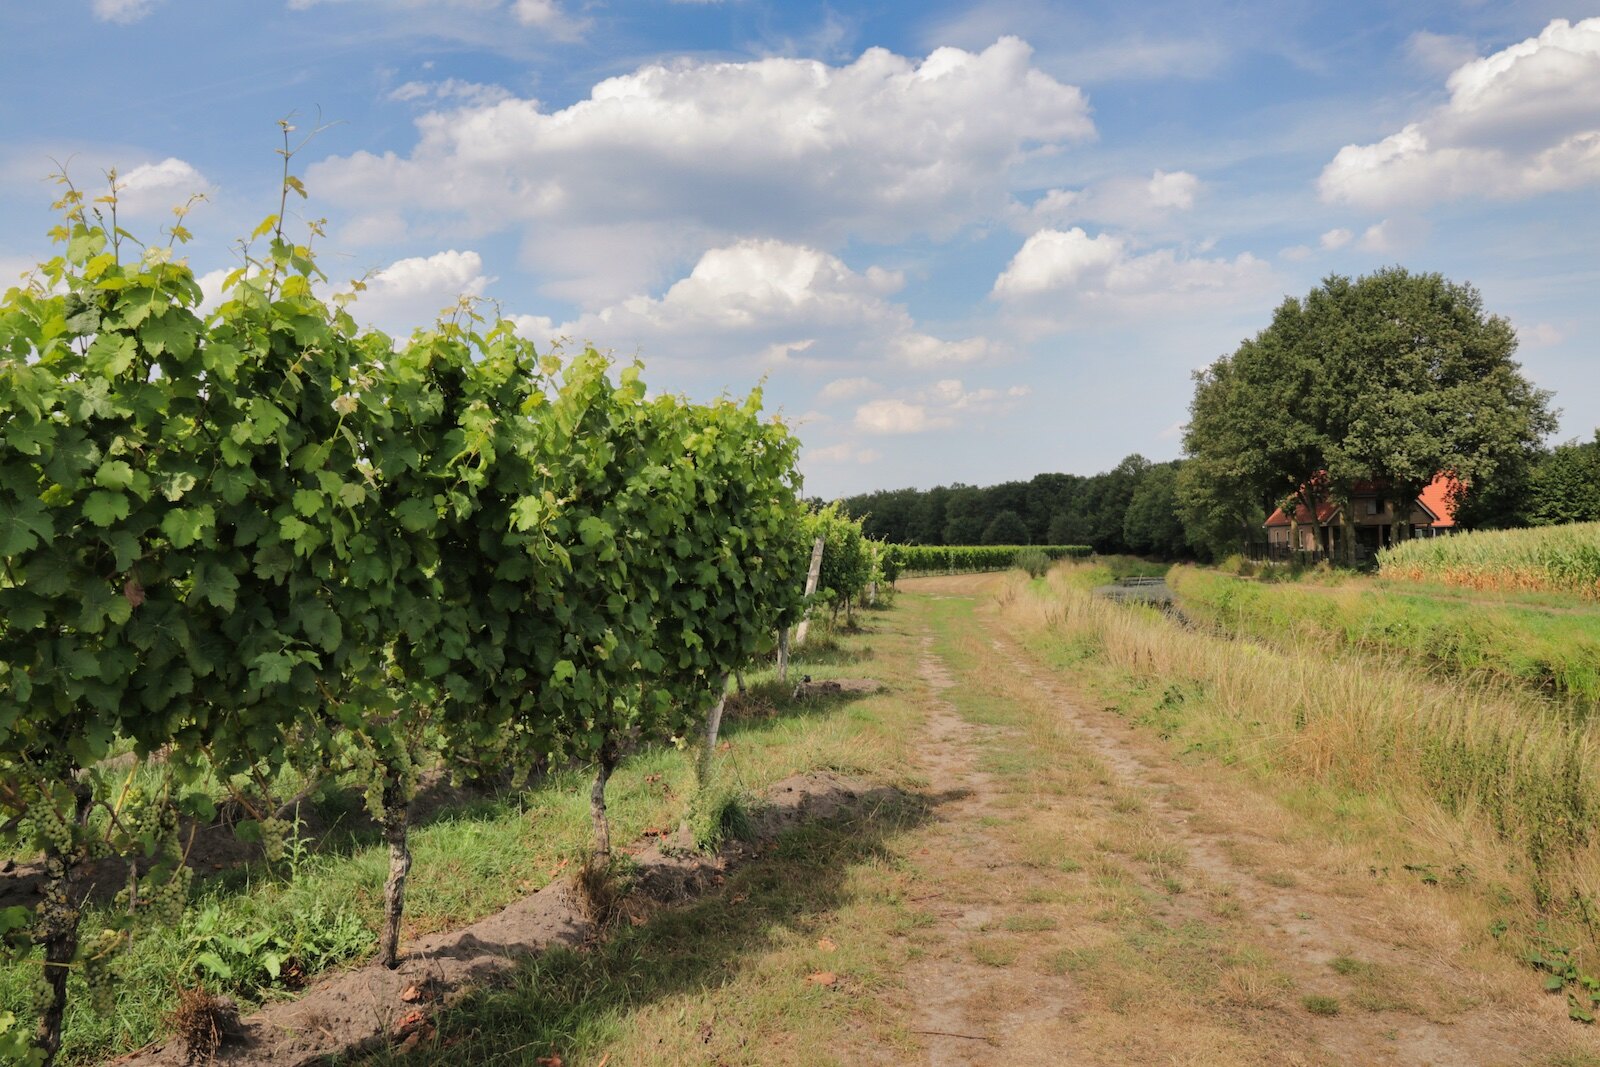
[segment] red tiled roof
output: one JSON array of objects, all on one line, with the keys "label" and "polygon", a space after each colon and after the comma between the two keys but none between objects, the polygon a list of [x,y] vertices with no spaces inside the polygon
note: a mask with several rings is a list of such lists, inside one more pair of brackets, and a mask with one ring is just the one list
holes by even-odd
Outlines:
[{"label": "red tiled roof", "polygon": [[[1318,503],[1317,520],[1318,525],[1326,524],[1337,510],[1336,505],[1331,501],[1325,500]],[[1269,527],[1290,525],[1290,520],[1282,509],[1278,507],[1264,524]],[[1295,521],[1299,524],[1311,524],[1310,510],[1302,503],[1296,505]]]},{"label": "red tiled roof", "polygon": [[[1435,517],[1431,525],[1436,528],[1448,528],[1456,526],[1451,499],[1459,482],[1451,475],[1441,472],[1423,489],[1416,501]],[[1332,500],[1318,502],[1316,524],[1322,526],[1331,521],[1338,508]],[[1373,495],[1385,487],[1376,481],[1359,481],[1352,484],[1352,496]],[[1290,520],[1281,507],[1273,511],[1264,524],[1268,527],[1290,526]],[[1305,525],[1311,524],[1311,513],[1304,503],[1296,504],[1295,523]]]},{"label": "red tiled roof", "polygon": [[1434,528],[1449,528],[1456,526],[1452,498],[1459,488],[1460,483],[1449,473],[1441,473],[1419,493],[1418,501],[1436,518],[1431,524]]}]

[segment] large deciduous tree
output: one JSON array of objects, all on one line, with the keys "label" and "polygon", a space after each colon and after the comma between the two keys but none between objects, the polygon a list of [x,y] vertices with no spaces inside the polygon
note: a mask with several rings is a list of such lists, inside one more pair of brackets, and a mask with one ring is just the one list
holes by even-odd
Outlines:
[{"label": "large deciduous tree", "polygon": [[1600,430],[1596,430],[1595,439],[1587,443],[1569,442],[1558,446],[1536,466],[1531,480],[1529,518],[1533,524],[1541,525],[1600,520]]},{"label": "large deciduous tree", "polygon": [[1349,500],[1356,481],[1372,480],[1387,485],[1399,524],[1407,521],[1408,503],[1441,471],[1469,485],[1487,486],[1514,468],[1531,446],[1554,428],[1546,393],[1531,386],[1513,359],[1517,338],[1506,319],[1485,313],[1477,290],[1433,274],[1414,274],[1395,266],[1354,280],[1332,275],[1302,300],[1289,298],[1275,311],[1271,325],[1199,375],[1185,445],[1202,470],[1232,484],[1231,494],[1246,498],[1260,493],[1314,510],[1321,496],[1344,505],[1346,550],[1353,546]]}]

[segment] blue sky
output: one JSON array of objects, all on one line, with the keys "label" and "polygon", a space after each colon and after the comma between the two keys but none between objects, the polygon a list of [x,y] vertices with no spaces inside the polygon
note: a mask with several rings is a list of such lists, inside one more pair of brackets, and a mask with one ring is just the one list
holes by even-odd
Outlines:
[{"label": "blue sky", "polygon": [[293,162],[311,192],[302,217],[327,219],[321,262],[333,279],[368,277],[357,315],[394,333],[425,324],[464,293],[489,299],[542,347],[557,338],[643,358],[651,387],[705,397],[766,381],[768,403],[800,427],[808,492],[831,496],[877,488],[1026,478],[1039,471],[1099,472],[1135,450],[1157,460],[1178,456],[1193,372],[1265,325],[1275,305],[1331,273],[1358,274],[1394,263],[1472,283],[1517,328],[1524,371],[1564,409],[1559,437],[1589,436],[1600,421],[1600,2],[1234,3],[771,3],[758,0],[58,0],[0,7],[8,61],[0,77],[0,280],[46,255],[54,159],[85,187],[118,168],[129,228],[150,233],[193,191],[207,196],[191,217],[190,263],[211,288],[234,263],[231,244],[276,208],[278,120],[289,115],[307,141]]}]

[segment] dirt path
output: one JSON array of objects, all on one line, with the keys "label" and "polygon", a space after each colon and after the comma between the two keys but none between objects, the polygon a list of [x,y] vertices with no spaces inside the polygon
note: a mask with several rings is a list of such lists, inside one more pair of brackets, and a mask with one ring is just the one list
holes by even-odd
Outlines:
[{"label": "dirt path", "polygon": [[[994,818],[995,778],[977,768],[977,752],[984,741],[980,730],[962,718],[941,694],[954,684],[944,664],[932,651],[932,636],[924,638],[918,673],[933,693],[927,707],[928,725],[922,760],[933,794],[947,798],[925,852],[939,854],[946,881],[989,884],[991,892],[978,900],[953,888],[948,899],[930,909],[944,944],[907,975],[907,984],[918,1006],[917,1025],[911,1032],[925,1041],[929,1063],[938,1066],[992,1061],[1020,1064],[1060,1063],[1058,1050],[1066,1039],[1072,999],[1071,984],[1059,978],[1033,983],[1023,996],[1014,996],[1013,981],[999,979],[992,963],[983,963],[984,934],[1001,922],[1022,887],[991,877],[997,866],[984,823]],[[943,892],[929,896],[938,902]]]},{"label": "dirt path", "polygon": [[915,934],[904,979],[913,1014],[905,1028],[928,1064],[1012,1063],[1600,1064],[1600,1047],[1592,1033],[1567,1021],[1561,998],[1540,996],[1536,975],[1511,963],[1459,952],[1464,939],[1422,886],[1355,871],[1338,846],[1296,835],[1291,817],[1214,764],[1181,762],[1153,735],[1093,706],[966,597],[988,583],[954,578],[934,585],[918,610],[925,618],[918,673],[926,691],[926,738],[919,768],[938,803],[937,816],[907,844],[926,921]]}]

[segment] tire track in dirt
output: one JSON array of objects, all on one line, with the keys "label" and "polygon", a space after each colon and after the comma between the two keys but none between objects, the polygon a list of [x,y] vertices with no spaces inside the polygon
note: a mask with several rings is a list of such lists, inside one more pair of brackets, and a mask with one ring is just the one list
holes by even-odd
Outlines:
[{"label": "tire track in dirt", "polygon": [[926,741],[921,747],[920,769],[928,775],[930,792],[940,798],[938,820],[923,851],[938,855],[939,881],[944,886],[964,875],[991,882],[992,891],[985,900],[970,900],[960,893],[927,902],[936,923],[927,931],[933,950],[911,966],[905,983],[916,1004],[916,1025],[910,1029],[924,1047],[930,1067],[996,1063],[1057,1066],[1070,1039],[1071,1011],[1075,996],[1068,980],[1031,975],[1023,996],[1013,975],[975,961],[973,951],[983,932],[1002,919],[1022,887],[987,877],[998,864],[982,820],[992,811],[996,787],[993,777],[979,769],[977,757],[985,729],[966,722],[940,693],[956,683],[932,647],[933,637],[924,636],[919,663],[920,678],[928,687]]},{"label": "tire track in dirt", "polygon": [[[1525,1064],[1549,1055],[1551,1047],[1571,1040],[1559,997],[1536,1001],[1548,1011],[1517,1012],[1484,1005],[1480,979],[1445,960],[1420,958],[1397,947],[1383,909],[1364,911],[1352,900],[1303,884],[1271,885],[1238,857],[1240,844],[1282,845],[1235,821],[1225,806],[1208,802],[1207,792],[1220,787],[1200,772],[1173,761],[1112,713],[1092,710],[1054,674],[1009,640],[990,631],[989,644],[1040,709],[1060,717],[1106,767],[1118,787],[1135,792],[1185,854],[1189,866],[1209,888],[1235,898],[1254,935],[1295,982],[1297,994],[1327,994],[1348,1002],[1351,987],[1330,965],[1340,957],[1376,963],[1409,981],[1429,983],[1462,1008],[1446,1017],[1424,1017],[1416,1011],[1381,1010],[1323,1018],[1294,1008],[1280,1015],[1279,1025],[1304,1032],[1338,1064]],[[1196,921],[1216,922],[1195,893],[1171,898],[1172,909]]]}]

